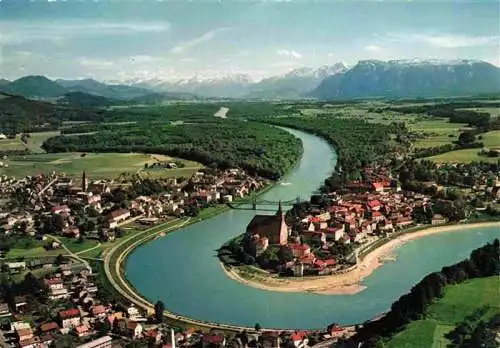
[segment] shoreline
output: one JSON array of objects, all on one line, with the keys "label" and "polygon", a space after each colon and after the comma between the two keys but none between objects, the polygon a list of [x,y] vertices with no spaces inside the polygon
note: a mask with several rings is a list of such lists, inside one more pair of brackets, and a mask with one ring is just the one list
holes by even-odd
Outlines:
[{"label": "shoreline", "polygon": [[[104,266],[104,270],[103,275],[114,289],[121,297],[148,312],[154,311],[154,304],[152,303],[140,293],[126,277],[125,267],[127,260],[131,253],[141,246],[158,238],[162,235],[164,236],[177,231],[190,225],[195,224],[222,214],[232,209],[225,204],[220,204],[216,209],[206,214],[200,213],[201,217],[192,218],[174,219],[168,222],[161,223],[141,231],[121,241],[105,252],[103,256]],[[191,327],[204,330],[212,330],[214,329],[231,333],[244,331],[255,332],[254,328],[228,324],[223,324],[205,321],[187,317],[171,312],[165,307],[164,317],[176,325]],[[258,197],[266,193],[277,185],[279,181],[270,181],[265,187],[255,192],[255,196]],[[116,261],[111,263],[111,259],[119,252]],[[276,329],[265,328],[261,331],[275,331]],[[173,226],[168,226],[168,224],[176,221],[180,222]],[[292,332],[293,330],[284,329],[279,331],[288,331]],[[243,201],[238,204],[248,204]],[[131,239],[132,243],[126,243]],[[321,331],[314,328],[313,331]]]},{"label": "shoreline", "polygon": [[491,227],[498,226],[500,229],[500,221],[492,221],[490,222],[481,222],[466,224],[459,224],[429,227],[418,231],[403,233],[376,248],[363,257],[356,268],[345,273],[332,275],[318,276],[309,276],[298,278],[279,278],[276,276],[258,276],[264,273],[251,273],[252,279],[249,279],[240,273],[246,273],[246,272],[227,266],[220,262],[222,269],[229,278],[249,286],[263,290],[282,292],[302,292],[319,294],[324,295],[353,295],[367,288],[360,283],[386,262],[395,260],[391,254],[396,248],[403,245],[412,240],[439,233],[456,231],[466,229],[473,229],[483,227]]}]

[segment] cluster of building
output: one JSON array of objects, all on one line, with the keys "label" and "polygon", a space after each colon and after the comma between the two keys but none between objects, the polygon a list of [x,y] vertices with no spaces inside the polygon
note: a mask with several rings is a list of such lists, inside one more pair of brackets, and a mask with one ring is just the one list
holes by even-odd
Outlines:
[{"label": "cluster of building", "polygon": [[[52,341],[61,335],[72,335],[79,338],[85,338],[98,335],[96,329],[98,325],[106,324],[111,329],[115,325],[124,336],[134,339],[142,337],[142,327],[140,323],[147,321],[134,306],[128,308],[126,313],[115,310],[111,304],[101,302],[97,294],[98,290],[94,280],[94,276],[87,270],[76,273],[69,267],[60,266],[60,272],[52,274],[43,280],[44,287],[48,294],[49,306],[54,308],[57,314],[53,321],[46,321],[38,324],[22,319],[31,317],[41,309],[36,305],[30,304],[29,297],[35,294],[27,294],[15,296],[10,307],[6,297],[0,305],[0,316],[11,320],[10,329],[3,332],[4,344],[15,345],[24,348],[39,348],[48,347]],[[86,345],[90,347],[104,347],[105,340],[111,342],[111,338],[108,340],[100,338],[96,345]]]},{"label": "cluster of building", "polygon": [[[128,202],[126,207],[112,199],[110,194],[112,189],[121,185],[109,180],[101,180],[90,182],[84,171],[82,176],[81,185],[76,185],[71,178],[54,174],[47,176],[29,176],[19,180],[4,176],[0,177],[0,198],[16,198],[18,204],[5,210],[0,206],[0,230],[7,234],[19,230],[24,234],[33,236],[40,235],[34,223],[43,219],[52,218],[55,222],[50,232],[78,239],[82,233],[88,238],[114,240],[116,228],[133,220],[148,224],[156,223],[160,219],[167,219],[173,216],[183,216],[189,208],[195,207],[201,209],[210,204],[228,202],[262,188],[267,184],[263,178],[255,178],[238,169],[224,171],[200,171],[184,182],[179,182],[175,179],[169,179],[165,192],[152,196],[139,196]],[[90,231],[81,231],[77,219],[78,215],[90,217],[89,210],[93,211],[92,218],[94,222]]]},{"label": "cluster of building", "polygon": [[[372,182],[368,193],[358,189],[345,194],[331,193],[321,197],[324,203],[311,209],[306,216],[300,218],[300,222],[293,232],[287,223],[280,204],[276,215],[256,215],[247,227],[246,233],[251,242],[249,250],[253,256],[258,257],[271,246],[288,247],[293,255],[293,260],[276,266],[278,271],[289,269],[296,275],[301,277],[304,273],[321,275],[341,271],[357,262],[355,252],[348,258],[340,258],[332,252],[332,246],[340,244],[352,244],[355,251],[365,247],[379,238],[416,224],[412,213],[415,208],[428,209],[430,205],[430,197],[425,195],[413,192],[403,192],[395,181],[387,180],[383,181]],[[433,225],[443,224],[447,222],[446,218],[438,214],[434,214],[431,219]],[[309,241],[316,246],[317,253],[321,254],[321,258],[317,257],[314,249],[304,241]]]}]

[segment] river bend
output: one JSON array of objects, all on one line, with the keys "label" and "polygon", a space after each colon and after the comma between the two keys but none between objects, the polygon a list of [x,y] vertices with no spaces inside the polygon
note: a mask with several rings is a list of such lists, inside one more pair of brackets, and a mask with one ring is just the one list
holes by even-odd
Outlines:
[{"label": "river bend", "polygon": [[[467,257],[471,250],[500,235],[497,227],[484,227],[461,231],[440,233],[411,241],[395,250],[396,261],[383,265],[362,282],[368,288],[354,295],[323,295],[307,293],[293,293],[266,291],[241,284],[227,277],[219,264],[216,249],[229,239],[244,232],[255,211],[232,210],[207,220],[184,228],[163,238],[157,239],[138,248],[131,253],[126,264],[126,277],[137,290],[152,303],[162,299],[169,311],[199,320],[252,327],[258,322],[262,327],[283,329],[288,328],[306,329],[323,328],[333,322],[348,324],[363,322],[389,309],[392,302],[406,292],[425,275]],[[307,199],[333,170],[336,162],[336,153],[324,139],[299,131],[286,129],[302,140],[304,149],[303,157],[297,167],[281,181],[285,184],[278,185],[264,194],[263,199],[274,201],[293,199],[298,196]]]}]

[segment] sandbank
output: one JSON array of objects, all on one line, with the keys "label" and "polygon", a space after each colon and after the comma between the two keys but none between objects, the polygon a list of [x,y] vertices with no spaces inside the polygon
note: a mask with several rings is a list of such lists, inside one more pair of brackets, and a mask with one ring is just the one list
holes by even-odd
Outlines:
[{"label": "sandbank", "polygon": [[232,268],[221,264],[227,276],[246,285],[264,290],[286,292],[307,292],[328,295],[350,295],[355,294],[367,288],[361,284],[361,281],[372,273],[384,263],[384,258],[389,259],[394,258],[390,253],[396,248],[412,240],[437,233],[459,231],[466,229],[473,229],[483,227],[498,227],[500,232],[500,222],[481,222],[483,223],[462,224],[432,227],[413,232],[409,232],[398,236],[372,251],[359,261],[358,267],[345,273],[325,276],[315,276],[278,278],[277,276],[258,272],[252,273],[250,277],[246,273],[243,277],[238,268]]}]

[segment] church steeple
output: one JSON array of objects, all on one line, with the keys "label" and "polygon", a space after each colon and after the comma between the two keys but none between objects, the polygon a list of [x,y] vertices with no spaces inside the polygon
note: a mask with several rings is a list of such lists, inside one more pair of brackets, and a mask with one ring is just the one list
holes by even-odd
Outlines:
[{"label": "church steeple", "polygon": [[83,171],[82,178],[82,191],[85,192],[87,191],[88,185],[88,178],[85,171]]},{"label": "church steeple", "polygon": [[278,209],[276,213],[276,216],[282,217],[284,214],[282,208],[281,200],[279,200]]}]

